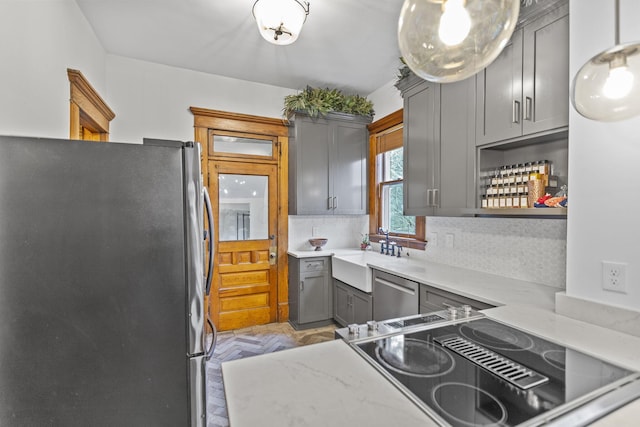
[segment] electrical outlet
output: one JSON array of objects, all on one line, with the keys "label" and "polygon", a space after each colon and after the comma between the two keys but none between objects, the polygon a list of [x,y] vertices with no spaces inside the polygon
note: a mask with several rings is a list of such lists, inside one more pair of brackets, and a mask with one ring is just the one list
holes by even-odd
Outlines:
[{"label": "electrical outlet", "polygon": [[312,229],[312,237],[318,237],[319,235],[319,228],[317,226],[313,226]]},{"label": "electrical outlet", "polygon": [[454,248],[454,234],[452,233],[447,233],[445,236],[445,247],[448,248]]},{"label": "electrical outlet", "polygon": [[622,293],[627,293],[626,284],[626,270],[627,264],[625,263],[602,261],[602,289]]}]

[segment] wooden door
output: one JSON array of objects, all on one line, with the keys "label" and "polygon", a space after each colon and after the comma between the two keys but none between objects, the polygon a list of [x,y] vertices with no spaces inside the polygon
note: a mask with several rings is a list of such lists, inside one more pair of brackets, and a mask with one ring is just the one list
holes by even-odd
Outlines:
[{"label": "wooden door", "polygon": [[212,205],[214,217],[214,273],[210,299],[212,306],[211,315],[219,330],[229,330],[277,321],[278,297],[277,241],[278,197],[278,165],[211,160],[209,164],[209,178],[208,187],[212,194]]}]

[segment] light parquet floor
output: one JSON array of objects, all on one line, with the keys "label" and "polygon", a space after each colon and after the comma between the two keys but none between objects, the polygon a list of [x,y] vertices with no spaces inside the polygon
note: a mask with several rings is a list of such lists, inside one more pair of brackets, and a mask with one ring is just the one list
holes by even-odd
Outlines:
[{"label": "light parquet floor", "polygon": [[219,333],[213,359],[207,363],[207,427],[228,427],[229,423],[227,415],[223,381],[220,367],[222,362],[273,352],[326,341],[333,340],[336,326],[332,325],[318,328],[297,331],[288,323],[274,323],[263,325]]}]

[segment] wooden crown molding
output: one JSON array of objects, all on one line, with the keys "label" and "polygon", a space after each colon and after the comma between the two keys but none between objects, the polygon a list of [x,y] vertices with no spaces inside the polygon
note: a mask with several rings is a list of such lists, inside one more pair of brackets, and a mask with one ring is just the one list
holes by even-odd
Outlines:
[{"label": "wooden crown molding", "polygon": [[[91,106],[96,109],[99,114],[108,122],[115,118],[115,114],[79,70],[67,69],[68,78],[71,84],[71,101],[76,103],[82,107],[88,101]],[[91,118],[97,121],[95,117]]]},{"label": "wooden crown molding", "polygon": [[367,126],[370,134],[374,134],[388,129],[399,124],[403,123],[403,109],[400,109],[380,119],[375,121]]},{"label": "wooden crown molding", "polygon": [[[195,127],[205,127],[211,129],[224,129],[233,131],[250,130],[257,133],[266,134],[274,136],[288,136],[288,127],[286,122],[282,119],[227,112],[218,110],[214,110],[191,106],[190,110],[194,116],[194,123]],[[247,123],[251,123],[255,126],[250,129],[247,128]]]}]

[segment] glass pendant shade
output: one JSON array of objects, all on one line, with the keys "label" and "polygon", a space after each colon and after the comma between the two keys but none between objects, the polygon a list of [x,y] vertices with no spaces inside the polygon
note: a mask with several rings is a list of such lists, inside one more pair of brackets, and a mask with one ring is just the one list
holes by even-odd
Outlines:
[{"label": "glass pendant shade", "polygon": [[640,114],[640,42],[620,44],[619,39],[619,0],[615,2],[615,46],[593,57],[583,65],[576,75],[573,81],[571,98],[575,109],[584,117],[594,120],[608,122],[623,120]]},{"label": "glass pendant shade", "polygon": [[309,3],[305,1],[293,0],[258,0],[254,3],[253,10],[253,14],[256,20],[258,27],[260,33],[264,39],[271,43],[279,45],[287,45],[296,41],[301,31],[303,25],[309,12]]},{"label": "glass pendant shade", "polygon": [[400,15],[398,29],[398,39],[400,51],[405,62],[415,74],[427,80],[440,83],[454,82],[470,77],[486,67],[500,54],[511,36],[517,23],[521,0],[405,0]]}]

